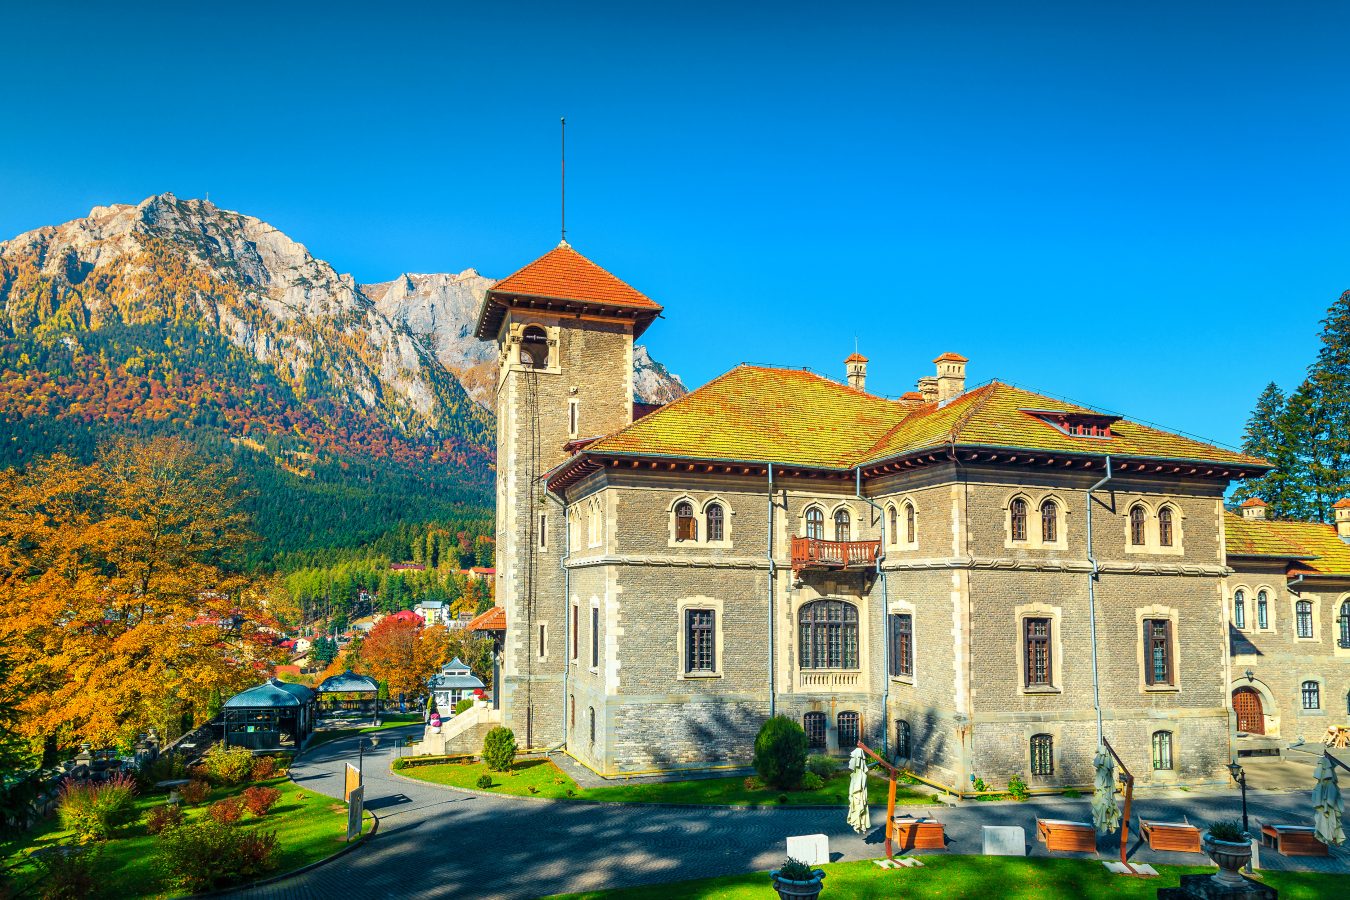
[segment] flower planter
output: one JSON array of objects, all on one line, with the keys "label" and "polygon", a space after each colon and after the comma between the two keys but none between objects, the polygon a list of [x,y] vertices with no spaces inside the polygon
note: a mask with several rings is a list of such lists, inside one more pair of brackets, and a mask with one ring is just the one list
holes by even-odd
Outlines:
[{"label": "flower planter", "polygon": [[1252,852],[1250,840],[1243,842],[1236,842],[1217,840],[1206,834],[1202,846],[1206,853],[1220,869],[1219,873],[1212,876],[1214,882],[1227,888],[1242,887],[1247,883],[1240,870],[1250,863]]},{"label": "flower planter", "polygon": [[798,881],[781,877],[777,869],[770,873],[773,880],[773,885],[781,900],[816,900],[820,894],[825,873],[817,868],[813,873],[813,878],[805,881]]}]

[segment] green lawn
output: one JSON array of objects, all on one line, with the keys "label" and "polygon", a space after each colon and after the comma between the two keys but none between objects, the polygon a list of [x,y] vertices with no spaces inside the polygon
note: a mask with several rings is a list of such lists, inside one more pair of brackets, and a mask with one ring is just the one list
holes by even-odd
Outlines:
[{"label": "green lawn", "polygon": [[[746,788],[746,776],[697,779],[668,782],[619,783],[598,788],[581,788],[551,761],[544,759],[525,759],[517,762],[510,773],[489,773],[484,763],[455,763],[410,767],[398,770],[401,775],[453,787],[477,789],[477,780],[484,774],[492,775],[492,792],[521,796],[613,802],[635,802],[714,805],[776,806],[780,795],[787,799],[780,805],[847,805],[848,776],[846,772],[838,773],[817,790],[784,792],[760,787]],[[930,796],[903,786],[897,786],[897,804],[923,804],[933,802]],[[874,779],[869,782],[869,802],[884,806],[887,796],[887,783]]]},{"label": "green lawn", "polygon": [[[277,873],[285,872],[324,858],[340,850],[344,844],[347,816],[345,804],[301,788],[284,778],[278,778],[264,783],[280,789],[282,796],[266,817],[257,820],[247,813],[238,827],[249,828],[259,826],[276,831],[278,836]],[[132,898],[168,896],[156,870],[155,846],[157,838],[147,833],[141,821],[122,829],[117,837],[105,843],[100,863],[102,897]],[[37,875],[34,866],[26,860],[26,855],[36,850],[68,842],[71,836],[61,828],[59,818],[52,816],[20,839],[0,845],[0,858],[4,865],[20,863],[13,874],[21,886]],[[186,809],[189,820],[204,816],[209,802],[243,791],[241,787],[215,790],[206,804]],[[137,805],[142,814],[166,801],[164,793],[138,797]],[[367,828],[371,820],[367,812]]]},{"label": "green lawn", "polygon": [[[1158,878],[1137,878],[1109,874],[1100,862],[1085,860],[934,855],[921,857],[925,867],[884,871],[869,861],[830,864],[820,867],[827,872],[821,900],[868,900],[872,898],[929,898],[996,897],[1005,900],[1089,900],[1095,898],[1154,900],[1158,888],[1178,885],[1181,874],[1218,871],[1213,867],[1160,866]],[[634,900],[659,897],[663,900],[741,900],[763,900],[774,895],[768,873],[754,873],[611,891],[565,895],[566,900]],[[1344,894],[1347,876],[1306,873],[1265,872],[1261,879],[1278,890],[1282,900],[1312,900]]]}]

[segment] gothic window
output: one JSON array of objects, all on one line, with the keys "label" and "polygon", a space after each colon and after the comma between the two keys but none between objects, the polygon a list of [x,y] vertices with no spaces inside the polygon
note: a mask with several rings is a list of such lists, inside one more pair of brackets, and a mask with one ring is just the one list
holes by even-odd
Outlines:
[{"label": "gothic window", "polygon": [[1257,601],[1257,627],[1263,630],[1268,629],[1268,601],[1267,592],[1263,590],[1258,592]]},{"label": "gothic window", "polygon": [[1042,617],[1025,619],[1025,682],[1027,686],[1050,686],[1053,682],[1051,641],[1051,619]]},{"label": "gothic window", "polygon": [[1342,648],[1350,648],[1350,600],[1346,600],[1341,604],[1338,617],[1338,645]]},{"label": "gothic window", "polygon": [[1052,500],[1045,500],[1041,506],[1041,519],[1042,541],[1046,543],[1053,543],[1057,541],[1058,509],[1057,503]]},{"label": "gothic window", "polygon": [[599,607],[591,607],[591,668],[598,668],[599,664]]},{"label": "gothic window", "polygon": [[845,542],[850,541],[851,519],[849,512],[843,508],[835,512],[834,517],[834,540],[837,542]]},{"label": "gothic window", "polygon": [[579,609],[578,605],[574,603],[571,610],[571,660],[577,660],[579,653]]},{"label": "gothic window", "polygon": [[569,730],[575,730],[575,696],[569,696]]},{"label": "gothic window", "polygon": [[896,720],[895,725],[896,730],[895,739],[895,753],[897,757],[908,759],[911,754],[911,727],[909,722],[905,720]]},{"label": "gothic window", "polygon": [[913,545],[917,540],[916,519],[916,510],[914,504],[906,502],[905,506],[906,518],[906,542]]},{"label": "gothic window", "polygon": [[1135,546],[1143,546],[1145,542],[1146,514],[1144,507],[1140,505],[1136,505],[1129,510],[1130,535],[1130,543]]},{"label": "gothic window", "polygon": [[522,332],[520,350],[520,364],[526,368],[537,369],[545,369],[548,364],[548,347],[547,336],[544,330],[538,326],[532,325],[525,328]]},{"label": "gothic window", "polygon": [[806,537],[812,539],[820,540],[824,539],[824,517],[822,511],[816,507],[812,507],[806,511],[805,519],[806,531]]},{"label": "gothic window", "polygon": [[589,735],[590,743],[593,745],[596,739],[596,715],[594,707],[588,707],[589,717]]},{"label": "gothic window", "polygon": [[1237,590],[1234,595],[1233,606],[1233,624],[1239,629],[1246,629],[1246,620],[1245,593],[1241,590]]},{"label": "gothic window", "polygon": [[675,536],[677,541],[695,541],[697,528],[692,505],[689,501],[680,501],[675,508]]},{"label": "gothic window", "polygon": [[1145,680],[1147,685],[1154,686],[1174,685],[1174,673],[1171,631],[1171,621],[1167,619],[1145,619],[1143,623],[1146,658],[1145,665]]},{"label": "gothic window", "polygon": [[688,609],[686,613],[686,673],[715,671],[715,614],[713,610],[699,609]]},{"label": "gothic window", "polygon": [[1312,606],[1311,601],[1301,600],[1295,604],[1296,620],[1296,633],[1298,638],[1310,639],[1314,636]]},{"label": "gothic window", "polygon": [[819,600],[804,605],[799,612],[800,650],[800,668],[805,669],[855,669],[859,667],[858,644],[858,614],[855,606],[838,600]]},{"label": "gothic window", "polygon": [[859,743],[859,714],[855,711],[843,711],[838,714],[837,721],[838,742],[841,749],[852,749]]},{"label": "gothic window", "polygon": [[1157,731],[1152,734],[1152,765],[1154,770],[1169,770],[1173,769],[1172,750],[1172,733],[1168,731]]},{"label": "gothic window", "polygon": [[724,533],[724,516],[723,507],[719,504],[713,503],[706,509],[706,540],[711,541],[722,541]]},{"label": "gothic window", "polygon": [[1303,682],[1301,687],[1302,699],[1302,708],[1306,710],[1315,710],[1320,709],[1320,684],[1314,680],[1308,680]]},{"label": "gothic window", "polygon": [[895,506],[888,507],[888,523],[891,543],[898,543],[900,539],[898,530],[897,515]]},{"label": "gothic window", "polygon": [[890,675],[901,677],[913,677],[913,633],[912,614],[890,614]]},{"label": "gothic window", "polygon": [[1053,737],[1048,734],[1036,734],[1030,740],[1031,772],[1032,776],[1049,776],[1053,774]]},{"label": "gothic window", "polygon": [[803,725],[808,741],[808,748],[823,748],[827,746],[826,733],[826,716],[824,712],[806,712],[803,717]]},{"label": "gothic window", "polygon": [[1027,537],[1027,502],[1021,498],[1015,498],[1010,505],[1010,532],[1012,541],[1025,541]]},{"label": "gothic window", "polygon": [[1163,547],[1169,547],[1173,546],[1173,522],[1174,514],[1171,507],[1165,506],[1159,510],[1158,516],[1159,536],[1159,545]]}]

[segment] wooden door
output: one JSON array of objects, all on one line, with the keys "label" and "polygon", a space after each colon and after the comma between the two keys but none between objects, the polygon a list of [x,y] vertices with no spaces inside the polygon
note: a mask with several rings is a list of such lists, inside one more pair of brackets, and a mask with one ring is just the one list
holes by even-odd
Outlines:
[{"label": "wooden door", "polygon": [[1237,688],[1233,693],[1233,706],[1236,714],[1238,731],[1258,735],[1264,734],[1264,719],[1261,699],[1259,695],[1253,688]]}]

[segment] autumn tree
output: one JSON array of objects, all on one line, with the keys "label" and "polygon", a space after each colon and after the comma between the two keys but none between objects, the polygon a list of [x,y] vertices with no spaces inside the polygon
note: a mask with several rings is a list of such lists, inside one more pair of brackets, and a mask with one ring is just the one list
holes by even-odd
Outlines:
[{"label": "autumn tree", "polygon": [[126,744],[152,726],[167,736],[175,734],[185,713],[205,714],[213,689],[229,695],[260,680],[270,664],[271,639],[262,629],[273,624],[260,592],[244,572],[243,561],[252,538],[241,510],[239,485],[225,466],[198,457],[185,442],[163,437],[143,444],[120,438],[105,446],[91,465],[60,454],[38,461],[27,469],[0,471],[0,639],[12,649],[15,679],[23,688],[19,729],[31,742]]},{"label": "autumn tree", "polygon": [[362,671],[381,681],[387,682],[393,693],[405,695],[420,694],[425,686],[425,679],[418,682],[415,663],[416,648],[423,626],[415,617],[385,616],[370,632],[363,641],[360,652]]}]

